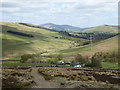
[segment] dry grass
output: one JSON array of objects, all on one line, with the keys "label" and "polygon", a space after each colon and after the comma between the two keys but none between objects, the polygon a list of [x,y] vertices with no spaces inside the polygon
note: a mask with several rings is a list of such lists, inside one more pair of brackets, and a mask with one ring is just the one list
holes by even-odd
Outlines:
[{"label": "dry grass", "polygon": [[90,69],[84,68],[85,69],[81,68],[71,68],[73,67],[62,68],[46,67],[43,67],[39,68],[39,73],[43,74],[43,76],[47,79],[45,80],[50,80],[54,78],[55,77],[63,77],[67,79],[68,81],[72,81],[70,80],[75,81],[100,81],[104,82],[108,81],[108,82],[113,84],[113,83],[117,84],[116,80],[117,80],[119,79],[115,78],[118,72],[117,71],[105,70]]}]

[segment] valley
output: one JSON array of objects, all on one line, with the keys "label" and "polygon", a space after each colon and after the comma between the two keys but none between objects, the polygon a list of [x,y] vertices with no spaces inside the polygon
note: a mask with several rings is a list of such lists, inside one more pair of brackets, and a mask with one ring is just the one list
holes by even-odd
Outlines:
[{"label": "valley", "polygon": [[36,89],[41,90],[65,90],[69,89],[82,90],[120,90],[120,60],[119,40],[120,34],[119,30],[120,28],[119,16],[120,6],[119,8],[120,3],[119,0],[1,0],[1,4],[0,33],[0,51],[1,49],[0,58],[0,90],[32,90]]},{"label": "valley", "polygon": [[[117,29],[113,30],[113,26],[97,27],[92,28],[81,31],[83,32],[78,32],[56,31],[53,29],[48,28],[24,23],[19,23],[1,22],[0,24],[2,28],[2,31],[0,31],[0,35],[2,40],[2,58],[1,58],[3,69],[3,78],[5,85],[4,83],[3,87],[11,86],[21,88],[27,87],[28,88],[43,88],[47,87],[54,88],[91,88],[89,87],[96,88],[102,88],[100,87],[109,88],[118,88],[117,83],[119,82],[115,81],[120,79],[116,77],[119,69],[118,64],[119,66],[118,58],[119,60],[118,53],[118,43],[119,33],[116,33]],[[19,83],[14,85],[11,82],[9,85],[5,83],[9,81],[9,80],[13,79]],[[94,29],[94,28],[99,31],[103,29],[107,31],[103,34],[103,32],[94,32],[90,29]],[[101,77],[107,78],[104,80]],[[112,29],[110,29],[108,27],[112,27]],[[91,35],[93,35],[93,38],[91,38]],[[29,77],[29,81],[27,83],[27,81]],[[22,80],[24,80],[24,83],[22,83]],[[111,31],[108,31],[106,29],[108,29]],[[43,83],[39,82],[43,81]],[[13,70],[10,69],[12,68]],[[42,84],[47,84],[45,85]]]}]

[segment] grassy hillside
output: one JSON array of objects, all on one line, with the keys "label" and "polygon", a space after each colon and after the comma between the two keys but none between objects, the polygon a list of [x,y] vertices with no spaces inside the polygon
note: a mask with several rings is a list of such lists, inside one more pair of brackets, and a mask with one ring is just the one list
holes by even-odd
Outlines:
[{"label": "grassy hillside", "polygon": [[62,50],[58,53],[62,53],[70,55],[70,54],[74,54],[79,53],[83,55],[84,56],[90,56],[97,52],[108,52],[117,51],[118,49],[118,36],[115,36],[117,37],[113,37],[99,42],[95,43],[94,43],[92,47],[89,45],[75,48],[68,49],[64,50]]},{"label": "grassy hillside", "polygon": [[82,31],[82,32],[87,33],[118,33],[118,29],[117,26],[107,25],[103,25],[95,27],[88,29]]},{"label": "grassy hillside", "polygon": [[[54,38],[54,36],[59,36],[57,37],[61,36],[58,32],[54,32],[43,29],[41,29],[30,27],[16,23],[12,23],[4,22],[2,23],[0,23],[1,26],[2,24],[2,32],[0,32],[1,37],[2,35],[2,40],[3,48],[2,46],[3,53],[3,57],[8,58],[17,57],[26,53],[36,53],[45,52],[45,54],[50,54],[48,53],[56,52],[60,50],[69,48],[74,42],[69,40],[59,39]],[[8,30],[13,31],[18,31],[23,33],[30,34],[34,36],[34,38],[26,37],[18,35],[12,34],[7,32]]]},{"label": "grassy hillside", "polygon": [[[2,46],[3,53],[3,57],[6,58],[13,58],[17,57],[17,58],[24,54],[26,54],[31,53],[29,54],[39,53],[43,52],[43,55],[48,55],[59,54],[70,55],[78,53],[80,53],[84,56],[88,55],[89,56],[93,55],[96,52],[102,52],[113,51],[117,51],[118,45],[118,38],[116,37],[110,38],[93,44],[93,45],[92,49],[89,45],[81,46],[74,47],[76,43],[75,44],[75,40],[76,38],[71,37],[67,37],[67,39],[57,38],[54,37],[61,37],[65,36],[59,33],[60,32],[55,32],[43,29],[32,27],[26,26],[21,24],[15,23],[2,22],[0,25],[2,25],[2,32],[0,32],[0,36],[2,36],[2,40],[3,48]],[[9,30],[10,31],[14,31],[23,33],[32,35],[35,37],[27,37],[10,33],[6,32]],[[86,40],[80,39],[79,38],[79,43],[81,43]]]},{"label": "grassy hillside", "polygon": [[[6,66],[29,66],[48,66],[52,65],[48,62],[58,60],[59,56],[61,56],[62,60],[66,61],[67,60],[74,61],[75,59],[75,57],[78,53],[82,55],[82,56],[87,56],[91,57],[93,55],[97,52],[108,52],[112,54],[107,54],[101,53],[104,55],[108,56],[109,58],[102,60],[102,64],[103,68],[110,68],[117,69],[118,67],[117,68],[118,63],[115,63],[109,62],[110,60],[115,61],[116,59],[115,55],[112,59],[110,59],[114,50],[116,53],[118,50],[118,36],[113,37],[108,39],[103,40],[93,43],[92,48],[91,46],[87,44],[83,45],[82,42],[87,40],[68,36],[66,34],[62,34],[58,32],[50,31],[46,29],[39,28],[23,25],[18,23],[14,23],[2,22],[4,23],[0,23],[0,24],[2,27],[2,31],[0,31],[0,38],[2,39],[2,43],[3,59],[3,65]],[[21,63],[20,60],[21,55],[28,54],[35,54],[39,55],[41,53],[43,54],[39,57],[34,57],[34,59],[33,60],[37,62],[34,63]],[[42,63],[38,63],[37,60],[41,60],[44,62]],[[13,33],[7,32],[9,31],[15,32]],[[32,37],[27,37],[30,35],[34,36]],[[84,58],[88,60],[86,57],[84,57]],[[24,36],[24,35],[28,35],[28,36]],[[89,65],[89,60],[88,63]],[[46,62],[48,63],[43,63]],[[17,31],[17,35],[16,33]],[[87,41],[88,43],[88,40]]]}]

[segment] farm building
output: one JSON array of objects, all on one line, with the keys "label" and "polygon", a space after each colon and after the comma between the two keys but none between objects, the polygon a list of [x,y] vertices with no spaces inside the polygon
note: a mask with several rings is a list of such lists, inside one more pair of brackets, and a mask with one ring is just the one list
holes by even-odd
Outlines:
[{"label": "farm building", "polygon": [[57,64],[62,65],[66,64],[65,63],[64,61],[57,61]]},{"label": "farm building", "polygon": [[78,62],[77,63],[73,63],[73,65],[71,66],[76,67],[84,67],[85,65],[86,64],[82,64]]}]

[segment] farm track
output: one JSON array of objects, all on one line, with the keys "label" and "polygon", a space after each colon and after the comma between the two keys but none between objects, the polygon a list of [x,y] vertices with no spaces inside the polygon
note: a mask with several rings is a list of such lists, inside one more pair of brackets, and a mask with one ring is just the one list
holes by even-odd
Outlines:
[{"label": "farm track", "polygon": [[31,73],[31,74],[33,77],[33,81],[34,81],[36,85],[32,87],[35,88],[59,88],[59,85],[57,83],[53,82],[46,81],[43,76],[38,73],[38,68],[34,67],[33,66]]}]

